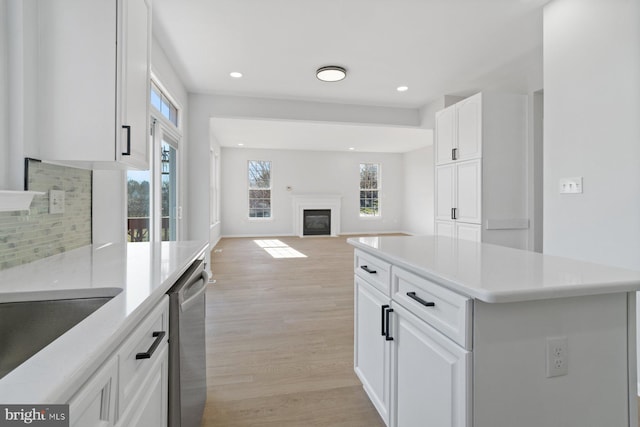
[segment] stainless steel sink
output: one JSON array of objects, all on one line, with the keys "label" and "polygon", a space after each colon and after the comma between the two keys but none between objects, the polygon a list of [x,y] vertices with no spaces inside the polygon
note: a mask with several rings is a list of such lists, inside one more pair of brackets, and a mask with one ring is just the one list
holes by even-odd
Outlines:
[{"label": "stainless steel sink", "polygon": [[104,295],[79,298],[36,300],[0,303],[0,379],[4,376],[80,322],[117,295],[123,289],[113,288],[105,289]]}]

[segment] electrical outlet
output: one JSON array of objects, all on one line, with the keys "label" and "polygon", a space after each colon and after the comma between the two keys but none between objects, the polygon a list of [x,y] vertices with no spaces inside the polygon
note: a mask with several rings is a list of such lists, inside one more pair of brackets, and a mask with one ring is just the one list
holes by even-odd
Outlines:
[{"label": "electrical outlet", "polygon": [[62,190],[49,190],[49,214],[57,214],[64,213],[65,203],[65,192]]},{"label": "electrical outlet", "polygon": [[568,344],[567,337],[548,337],[546,340],[546,353],[547,357],[546,364],[546,377],[548,378],[566,375],[568,374]]}]

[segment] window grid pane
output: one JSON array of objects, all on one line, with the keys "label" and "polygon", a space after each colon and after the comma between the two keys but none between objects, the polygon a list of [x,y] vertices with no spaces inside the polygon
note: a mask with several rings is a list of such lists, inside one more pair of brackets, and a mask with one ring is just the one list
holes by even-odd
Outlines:
[{"label": "window grid pane", "polygon": [[248,162],[248,177],[249,183],[248,187],[249,205],[249,218],[271,218],[271,161],[252,161]]},{"label": "window grid pane", "polygon": [[380,168],[379,164],[371,163],[360,163],[360,216],[370,217],[380,215],[379,196],[379,172]]}]

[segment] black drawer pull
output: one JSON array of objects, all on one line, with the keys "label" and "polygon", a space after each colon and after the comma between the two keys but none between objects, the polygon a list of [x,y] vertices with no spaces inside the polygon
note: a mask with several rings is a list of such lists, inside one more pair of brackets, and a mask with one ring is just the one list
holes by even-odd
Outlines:
[{"label": "black drawer pull", "polygon": [[367,272],[367,273],[372,274],[376,274],[377,272],[378,271],[369,269],[367,265],[362,265],[360,268]]},{"label": "black drawer pull", "polygon": [[147,352],[141,353],[136,353],[136,359],[150,359],[157,348],[158,348],[166,334],[164,331],[159,331],[153,332],[152,336],[156,338],[151,346]]},{"label": "black drawer pull", "polygon": [[435,306],[435,303],[426,301],[421,298],[417,296],[415,292],[407,292],[406,295],[418,302],[424,306],[431,307]]},{"label": "black drawer pull", "polygon": [[390,336],[389,331],[390,322],[389,324],[390,317],[390,313],[394,311],[394,309],[388,308],[386,311],[386,322],[385,339],[388,341],[394,340],[394,338]]},{"label": "black drawer pull", "polygon": [[389,305],[382,305],[381,308],[381,335],[384,336],[386,335],[385,326],[385,311],[388,307],[389,309]]}]

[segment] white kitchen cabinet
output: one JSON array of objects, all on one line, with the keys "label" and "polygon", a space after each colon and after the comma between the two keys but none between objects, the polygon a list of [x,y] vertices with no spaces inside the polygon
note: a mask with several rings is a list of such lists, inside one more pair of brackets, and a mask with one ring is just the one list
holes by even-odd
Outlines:
[{"label": "white kitchen cabinet", "polygon": [[[139,324],[115,350],[108,360],[99,367],[93,375],[69,401],[71,425],[79,427],[136,426],[162,427],[167,425],[168,419],[168,347],[169,329],[168,296],[164,296],[162,300],[141,320]],[[137,356],[148,352],[148,356]]]},{"label": "white kitchen cabinet", "polygon": [[449,164],[436,167],[436,221],[456,221],[474,224],[481,224],[482,200],[481,196],[482,170],[481,159]]},{"label": "white kitchen cabinet", "polygon": [[158,350],[158,354],[144,382],[131,402],[129,406],[133,409],[124,415],[119,421],[117,426],[122,427],[132,426],[141,427],[166,427],[168,422],[168,346],[165,344],[162,349]]},{"label": "white kitchen cabinet", "polygon": [[436,143],[436,152],[435,161],[437,165],[478,158],[482,157],[482,94],[476,94],[444,109],[436,113],[435,137]]},{"label": "white kitchen cabinet", "polygon": [[470,385],[471,353],[454,343],[439,332],[398,304],[393,304],[394,311],[392,319],[394,359],[393,368],[395,405],[394,416],[390,426],[405,427],[443,426],[460,427],[471,426],[470,395]]},{"label": "white kitchen cabinet", "polygon": [[147,169],[149,165],[149,131],[148,108],[150,76],[151,16],[149,0],[38,0],[37,5],[37,56],[36,60],[38,93],[37,106],[33,122],[37,130],[38,142],[34,153],[26,153],[32,157],[94,168],[134,168]]},{"label": "white kitchen cabinet", "polygon": [[[522,95],[487,93],[479,93],[457,103],[436,114],[435,150],[435,222],[450,221],[481,225],[480,241],[519,248],[526,248],[528,222],[526,206],[527,183],[526,174],[526,97]],[[450,236],[454,226],[447,228],[436,224],[436,228]],[[470,239],[470,228],[461,233]]]},{"label": "white kitchen cabinet", "polygon": [[117,357],[113,356],[106,362],[102,366],[85,384],[68,403],[69,405],[70,425],[73,427],[103,427],[114,426],[116,416],[115,412],[117,384]]},{"label": "white kitchen cabinet", "polygon": [[390,341],[386,340],[385,333],[385,317],[390,305],[390,298],[377,290],[370,284],[356,275],[355,280],[355,315],[354,336],[355,340],[354,353],[354,363],[355,371],[362,383],[365,390],[384,421],[388,424],[389,414],[390,392]]},{"label": "white kitchen cabinet", "polygon": [[481,242],[481,226],[477,224],[470,224],[451,221],[436,221],[435,226],[435,235],[450,238],[468,240],[476,242]]}]

